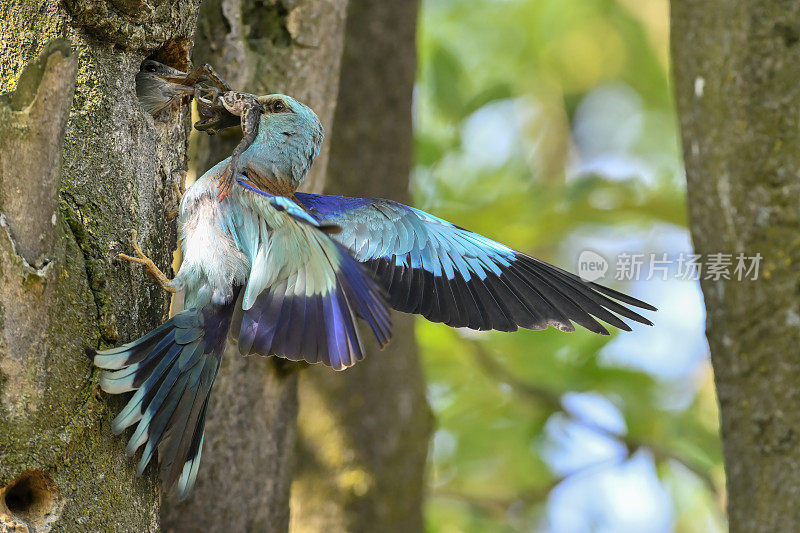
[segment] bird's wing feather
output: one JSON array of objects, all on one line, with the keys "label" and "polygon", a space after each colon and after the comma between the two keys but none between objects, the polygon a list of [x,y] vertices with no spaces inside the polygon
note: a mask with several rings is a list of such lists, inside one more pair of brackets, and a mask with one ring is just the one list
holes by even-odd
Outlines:
[{"label": "bird's wing feather", "polygon": [[235,318],[235,324],[242,320],[237,339],[241,354],[277,355],[290,359],[325,363],[336,369],[345,369],[364,357],[363,349],[355,318],[360,317],[367,322],[381,345],[388,342],[391,330],[388,309],[383,293],[362,265],[355,261],[344,247],[332,240],[326,232],[332,230],[331,224],[319,222],[289,198],[250,190],[246,187],[234,187],[229,208],[221,210],[221,223],[233,236],[237,246],[250,260],[251,269],[240,307],[242,316]]},{"label": "bird's wing feather", "polygon": [[575,330],[572,321],[596,333],[609,333],[597,319],[622,329],[631,330],[620,316],[645,324],[651,322],[622,304],[650,310],[656,309],[644,302],[598,284],[586,282],[570,273],[417,209],[389,200],[296,193],[296,198],[320,224],[337,224],[342,230],[332,237],[350,250],[358,261],[370,266],[378,283],[388,292],[390,305],[401,311],[421,314],[430,320],[472,329],[513,331],[520,327],[537,330],[552,326],[565,331]]}]

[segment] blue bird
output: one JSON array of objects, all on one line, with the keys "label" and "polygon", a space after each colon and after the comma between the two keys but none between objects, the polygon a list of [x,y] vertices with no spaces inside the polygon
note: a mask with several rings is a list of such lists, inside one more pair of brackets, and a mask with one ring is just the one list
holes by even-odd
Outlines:
[{"label": "blue bird", "polygon": [[[313,110],[290,97],[278,94],[258,97],[230,91],[221,97],[229,112],[256,118],[258,128],[248,127],[252,140],[242,152],[217,164],[190,187],[181,200],[179,226],[183,263],[171,282],[135,245],[136,257],[119,256],[142,264],[168,291],[185,290],[185,309],[137,341],[94,354],[94,365],[107,370],[100,377],[101,389],[114,394],[136,391],[112,424],[116,434],[136,424],[126,450],[130,456],[144,446],[137,472],[141,473],[156,454],[164,489],[176,484],[179,498],[186,497],[197,477],[209,397],[228,336],[236,342],[242,355],[259,354],[328,365],[341,371],[365,357],[356,318],[362,319],[382,347],[391,336],[389,308],[422,315],[433,321],[480,330],[544,329],[549,326],[572,332],[576,323],[596,333],[609,334],[600,321],[630,332],[629,326],[619,317],[650,325],[650,321],[625,305],[655,311],[649,304],[581,278],[410,206],[383,199],[351,198],[297,192],[320,149],[325,133]],[[229,187],[225,182],[232,179],[240,186]]]}]

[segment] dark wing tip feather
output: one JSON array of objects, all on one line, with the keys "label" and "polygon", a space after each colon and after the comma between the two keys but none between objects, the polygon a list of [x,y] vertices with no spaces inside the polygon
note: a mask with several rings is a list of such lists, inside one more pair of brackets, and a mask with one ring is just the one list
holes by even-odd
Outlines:
[{"label": "dark wing tip feather", "polygon": [[[597,291],[626,304],[650,311],[657,312],[658,308],[648,303],[623,293],[602,285],[592,282],[587,283]],[[653,325],[650,321],[645,321],[646,325]]]},{"label": "dark wing tip feather", "polygon": [[431,321],[444,323],[451,326],[482,330],[514,331],[519,327],[535,330],[545,329],[549,326],[567,332],[575,331],[573,322],[596,334],[609,335],[609,331],[601,321],[624,331],[633,331],[623,317],[648,326],[653,323],[623,304],[654,311],[655,307],[642,301],[601,285],[584,281],[573,274],[518,252],[506,266],[499,265],[500,275],[488,271],[482,278],[473,273],[466,280],[458,270],[450,280],[423,269],[396,265],[394,257],[380,258],[368,262],[375,279],[388,294],[388,300],[392,307],[403,312],[421,314]]},{"label": "dark wing tip feather", "polygon": [[[624,317],[646,325],[653,325],[651,321],[618,302],[649,310],[657,310],[654,306],[620,292],[596,283],[588,282],[569,272],[534,258],[521,254],[517,254],[517,260],[528,269],[546,278],[549,283],[557,285],[559,289],[565,292],[577,300],[588,305],[589,312],[604,321],[627,331],[631,331],[623,326],[624,322],[608,312],[611,311]],[[598,305],[600,316],[590,308],[597,309]]]}]

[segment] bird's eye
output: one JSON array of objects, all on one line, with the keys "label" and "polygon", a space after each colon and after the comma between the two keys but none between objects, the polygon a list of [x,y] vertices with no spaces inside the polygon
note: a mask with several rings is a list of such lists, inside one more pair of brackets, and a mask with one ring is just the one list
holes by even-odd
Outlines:
[{"label": "bird's eye", "polygon": [[273,108],[274,112],[280,112],[284,110],[285,109],[285,105],[282,101],[278,101],[273,104]]},{"label": "bird's eye", "polygon": [[148,64],[144,67],[144,71],[153,73],[157,71],[157,69],[155,65],[153,64]]}]

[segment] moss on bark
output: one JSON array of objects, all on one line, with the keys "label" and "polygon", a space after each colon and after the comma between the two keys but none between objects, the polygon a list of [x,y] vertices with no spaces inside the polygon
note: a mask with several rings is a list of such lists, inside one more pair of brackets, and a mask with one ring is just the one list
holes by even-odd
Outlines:
[{"label": "moss on bark", "polygon": [[[0,229],[0,310],[3,317],[0,344],[0,488],[12,484],[24,471],[41,472],[52,480],[56,503],[47,524],[26,523],[41,532],[51,527],[60,531],[88,530],[153,531],[158,530],[158,493],[154,476],[135,477],[135,464],[124,454],[124,437],[112,436],[109,423],[123,401],[97,392],[96,375],[84,350],[135,338],[160,322],[166,313],[169,300],[133,267],[111,262],[113,252],[128,248],[131,228],[145,237],[145,249],[163,266],[168,265],[175,245],[175,229],[164,216],[171,171],[185,168],[188,123],[185,110],[155,121],[137,105],[133,80],[141,62],[167,39],[192,36],[198,2],[186,0],[174,3],[168,19],[156,19],[163,31],[134,20],[129,28],[158,38],[138,41],[133,37],[123,48],[112,35],[86,27],[101,21],[99,12],[82,19],[58,1],[32,2],[17,0],[0,6],[0,92],[9,96],[18,85],[23,69],[34,61],[49,41],[64,37],[72,45],[76,67],[66,100],[68,115],[54,150],[33,133],[35,105],[18,111],[0,102],[0,127],[19,136],[0,136],[0,151],[3,155],[0,183],[0,212],[23,210]],[[46,252],[31,265],[17,251],[23,223],[44,219],[49,225]],[[45,209],[25,184],[46,188],[46,176],[55,169],[51,206]],[[0,514],[10,520],[31,520],[18,510],[0,504]],[[27,150],[40,157],[22,165],[20,155]],[[45,77],[39,92],[55,82]],[[53,99],[42,105],[56,106]]]}]

